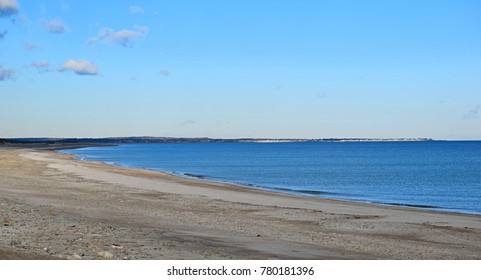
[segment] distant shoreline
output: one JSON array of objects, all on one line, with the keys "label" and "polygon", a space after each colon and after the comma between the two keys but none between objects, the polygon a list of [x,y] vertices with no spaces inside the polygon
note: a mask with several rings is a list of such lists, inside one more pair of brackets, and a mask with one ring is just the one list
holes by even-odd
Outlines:
[{"label": "distant shoreline", "polygon": [[216,138],[198,137],[194,138],[178,137],[110,137],[106,138],[18,138],[0,139],[0,144],[7,145],[31,145],[35,147],[35,145],[46,145],[52,147],[59,145],[63,146],[68,145],[74,147],[78,145],[94,146],[103,145],[128,144],[153,143],[250,143],[280,143],[313,142],[415,142],[438,141],[443,141],[429,138],[321,138],[317,139],[301,138],[296,139],[292,138],[235,138],[231,139],[227,138]]}]

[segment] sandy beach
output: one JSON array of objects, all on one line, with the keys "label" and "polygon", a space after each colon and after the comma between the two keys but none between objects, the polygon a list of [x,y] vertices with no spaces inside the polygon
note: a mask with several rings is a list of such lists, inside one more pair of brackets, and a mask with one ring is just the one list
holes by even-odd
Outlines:
[{"label": "sandy beach", "polygon": [[100,163],[74,160],[72,156],[36,149],[0,148],[0,259],[303,259],[481,259],[481,215],[460,214],[390,206],[356,203],[267,192],[220,183],[178,177],[153,171],[118,167]]}]

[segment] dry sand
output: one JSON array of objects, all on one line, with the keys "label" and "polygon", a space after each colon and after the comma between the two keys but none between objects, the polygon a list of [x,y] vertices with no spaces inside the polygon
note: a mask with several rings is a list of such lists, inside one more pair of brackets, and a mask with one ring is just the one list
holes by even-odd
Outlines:
[{"label": "dry sand", "polygon": [[181,178],[153,171],[117,167],[99,163],[74,160],[71,156],[33,149],[0,148],[0,259],[48,259],[52,258],[85,259],[111,258],[118,259],[481,259],[481,215],[449,213],[303,197],[266,192],[219,183]]}]

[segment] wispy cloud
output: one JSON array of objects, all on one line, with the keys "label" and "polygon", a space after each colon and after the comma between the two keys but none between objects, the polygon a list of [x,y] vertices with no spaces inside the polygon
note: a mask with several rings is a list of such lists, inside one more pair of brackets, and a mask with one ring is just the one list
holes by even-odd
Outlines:
[{"label": "wispy cloud", "polygon": [[184,122],[183,121],[182,125],[191,125],[195,124],[195,121],[191,120],[188,120]]},{"label": "wispy cloud", "polygon": [[464,114],[463,119],[468,120],[472,120],[479,119],[480,115],[481,108],[481,104],[479,104],[473,108],[469,110]]},{"label": "wispy cloud", "polygon": [[165,76],[169,76],[170,74],[171,73],[167,70],[163,69],[164,70],[160,70],[159,74]]},{"label": "wispy cloud", "polygon": [[42,61],[38,62],[33,62],[32,61],[31,66],[39,68],[48,67],[50,65],[48,61]]},{"label": "wispy cloud", "polygon": [[37,62],[33,62],[29,65],[35,68],[40,72],[38,73],[42,73],[52,71],[49,69],[50,63],[47,61],[41,61]]},{"label": "wispy cloud", "polygon": [[42,23],[46,32],[57,34],[62,34],[66,32],[66,30],[65,23],[60,19],[53,19],[55,20],[51,20],[47,21],[47,20],[42,21]]},{"label": "wispy cloud", "polygon": [[16,0],[0,0],[0,17],[8,17],[15,14],[19,12],[19,6]]},{"label": "wispy cloud", "polygon": [[144,14],[144,9],[142,7],[138,6],[130,6],[129,8],[129,12],[132,14]]},{"label": "wispy cloud", "polygon": [[0,64],[0,81],[5,81],[9,79],[13,79],[13,77],[15,73],[15,69],[11,68],[4,68],[3,65]]},{"label": "wispy cloud", "polygon": [[0,40],[3,40],[6,35],[7,35],[8,31],[6,30],[1,32],[0,33]]},{"label": "wispy cloud", "polygon": [[62,2],[61,1],[60,6],[61,10],[64,12],[66,12],[70,10],[70,5],[68,3]]},{"label": "wispy cloud", "polygon": [[102,28],[99,32],[98,36],[93,38],[89,38],[87,42],[89,44],[93,44],[101,42],[102,43],[114,44],[118,44],[124,47],[129,47],[129,48],[133,47],[135,41],[142,39],[146,37],[149,31],[148,26],[142,26],[136,25],[133,30],[125,29],[118,31],[113,30],[115,29],[107,28]]},{"label": "wispy cloud", "polygon": [[68,59],[67,62],[60,66],[59,71],[73,71],[75,74],[80,75],[98,75],[99,73],[97,66],[90,62],[91,61],[83,60],[78,60]]},{"label": "wispy cloud", "polygon": [[26,50],[30,51],[35,49],[39,49],[42,48],[38,45],[25,41],[23,41],[23,45],[25,49]]}]

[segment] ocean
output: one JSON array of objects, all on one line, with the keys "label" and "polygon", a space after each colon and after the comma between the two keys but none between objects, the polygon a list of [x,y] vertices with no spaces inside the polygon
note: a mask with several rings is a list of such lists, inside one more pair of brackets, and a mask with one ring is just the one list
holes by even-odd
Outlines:
[{"label": "ocean", "polygon": [[481,214],[481,141],[428,141],[424,142],[308,142],[286,143],[189,143],[155,144],[123,144],[118,146],[94,147],[60,151],[63,153],[75,155],[81,160],[99,161],[121,166],[142,168],[210,180],[234,183],[242,187],[248,187],[308,196],[314,196],[363,202],[395,205],[447,211]]}]

